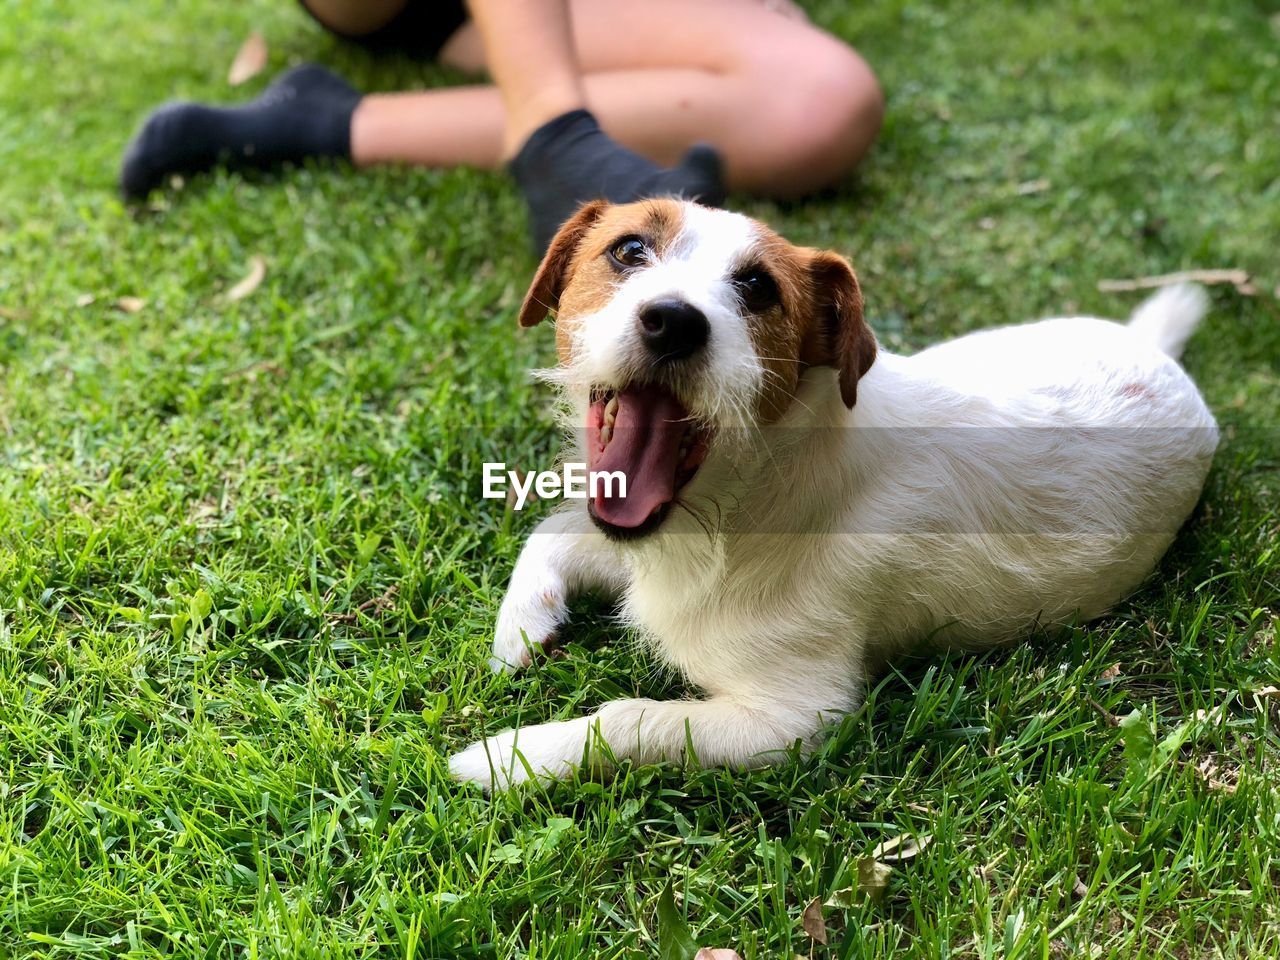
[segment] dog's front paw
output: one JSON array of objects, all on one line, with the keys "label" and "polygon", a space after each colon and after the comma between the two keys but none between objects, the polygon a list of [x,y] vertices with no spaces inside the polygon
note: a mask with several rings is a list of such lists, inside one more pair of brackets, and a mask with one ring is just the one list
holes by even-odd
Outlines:
[{"label": "dog's front paw", "polygon": [[475,743],[449,758],[449,770],[455,780],[479,784],[486,791],[507,788],[534,778],[545,781],[564,779],[582,764],[591,730],[590,719],[585,717],[572,720],[536,725],[505,731]]},{"label": "dog's front paw", "polygon": [[533,649],[549,650],[554,646],[557,629],[568,614],[564,588],[556,579],[548,577],[523,590],[514,582],[503,603],[498,617],[492,653],[489,663],[494,672],[512,672],[530,666]]}]

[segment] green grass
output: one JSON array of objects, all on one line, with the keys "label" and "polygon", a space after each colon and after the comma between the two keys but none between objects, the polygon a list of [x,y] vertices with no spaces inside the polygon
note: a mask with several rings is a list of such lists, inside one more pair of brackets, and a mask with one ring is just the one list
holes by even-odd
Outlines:
[{"label": "green grass", "polygon": [[[174,96],[226,99],[225,68],[250,27],[267,33],[273,69],[304,58],[331,62],[370,89],[446,83],[445,73],[406,61],[377,63],[322,36],[291,3],[10,3],[0,11],[0,957],[656,957],[659,899],[668,882],[699,943],[734,947],[745,957],[1274,957],[1280,954],[1279,701],[1252,695],[1280,677],[1280,479],[1279,140],[1278,25],[1262,3],[1070,2],[1002,6],[826,3],[814,16],[858,45],[881,73],[891,108],[882,142],[859,175],[831,195],[788,207],[739,199],[798,242],[833,246],[854,257],[883,343],[909,349],[978,327],[1069,311],[1125,315],[1137,297],[1098,293],[1096,281],[1196,266],[1244,266],[1259,278],[1256,298],[1221,289],[1186,358],[1225,431],[1205,500],[1150,583],[1112,618],[1003,653],[904,663],[813,757],[754,774],[632,767],[605,784],[563,785],[490,799],[448,782],[443,757],[487,731],[576,714],[618,694],[671,694],[678,686],[636,655],[598,607],[581,608],[566,658],[510,680],[485,669],[490,626],[522,539],[538,518],[478,500],[482,461],[549,464],[556,448],[548,394],[524,374],[553,355],[548,332],[518,335],[513,312],[532,269],[518,197],[501,175],[308,168],[274,176],[201,178],[133,217],[113,195],[114,166],[131,128],[150,105]],[[933,845],[894,872],[880,901],[854,889],[860,860],[880,841],[906,831],[932,833]],[[258,253],[270,261],[266,283],[240,304],[222,297]],[[830,946],[812,946],[799,921],[811,898],[825,900]],[[136,314],[112,307],[125,294],[147,301]]]}]

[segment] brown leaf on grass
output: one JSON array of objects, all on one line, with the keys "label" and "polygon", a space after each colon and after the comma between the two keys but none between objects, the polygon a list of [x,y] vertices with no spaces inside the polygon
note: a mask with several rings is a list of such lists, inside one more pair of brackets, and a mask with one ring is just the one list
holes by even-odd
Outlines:
[{"label": "brown leaf on grass", "polygon": [[241,85],[260,73],[266,67],[268,56],[268,48],[264,37],[257,31],[252,31],[245,40],[236,55],[228,71],[227,82],[232,86]]},{"label": "brown leaf on grass", "polygon": [[140,312],[147,304],[147,300],[134,296],[121,296],[115,301],[114,306],[121,311],[132,314]]},{"label": "brown leaf on grass", "polygon": [[251,259],[249,272],[227,292],[225,299],[229,302],[236,302],[247,298],[260,286],[266,275],[266,260],[260,255],[255,254]]},{"label": "brown leaf on grass", "polygon": [[362,614],[375,619],[379,617],[394,606],[394,602],[399,590],[399,585],[391,584],[381,596],[369,599],[358,606],[354,612],[332,613],[328,615],[328,619],[331,623],[354,624],[358,622]]},{"label": "brown leaf on grass", "polygon": [[273,362],[264,360],[253,363],[245,367],[229,372],[223,376],[223,382],[229,382],[238,378],[242,378],[251,383],[257,382],[264,374],[280,380],[285,376],[286,372],[281,366]]},{"label": "brown leaf on grass", "polygon": [[864,893],[874,901],[879,902],[885,895],[893,868],[870,857],[863,857],[858,862],[858,890]]},{"label": "brown leaf on grass", "polygon": [[1258,699],[1275,698],[1280,698],[1280,687],[1273,685],[1268,685],[1252,692],[1253,696]]},{"label": "brown leaf on grass", "polygon": [[1234,795],[1238,789],[1239,779],[1239,769],[1231,766],[1222,766],[1212,757],[1206,757],[1191,768],[1210,790],[1228,795]]},{"label": "brown leaf on grass", "polygon": [[695,956],[694,960],[742,960],[741,956],[734,950],[726,948],[719,948],[701,947]]},{"label": "brown leaf on grass", "polygon": [[222,512],[220,503],[215,499],[210,498],[194,503],[188,513],[187,521],[198,528],[205,529],[218,526],[220,516]]},{"label": "brown leaf on grass", "polygon": [[1120,665],[1117,663],[1108,667],[1101,672],[1099,679],[1107,681],[1116,679],[1121,674]]},{"label": "brown leaf on grass", "polygon": [[1249,275],[1246,270],[1235,268],[1223,269],[1196,269],[1166,274],[1124,279],[1106,279],[1098,281],[1097,288],[1100,292],[1130,292],[1163,287],[1186,282],[1195,282],[1207,285],[1233,285],[1241,295],[1254,296],[1258,290],[1251,282]]},{"label": "brown leaf on grass", "polygon": [[917,836],[909,833],[905,833],[880,843],[871,854],[872,858],[883,861],[898,862],[909,860],[920,854],[931,844],[933,839],[931,835],[927,834]]},{"label": "brown leaf on grass", "polygon": [[823,905],[821,897],[814,897],[805,908],[802,915],[802,926],[806,934],[813,940],[823,945],[828,943],[827,931],[823,915]]}]

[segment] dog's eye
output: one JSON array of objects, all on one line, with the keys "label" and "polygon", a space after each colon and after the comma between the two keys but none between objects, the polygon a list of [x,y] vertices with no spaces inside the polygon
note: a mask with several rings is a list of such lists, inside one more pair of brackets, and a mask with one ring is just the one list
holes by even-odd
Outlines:
[{"label": "dog's eye", "polygon": [[738,274],[732,279],[739,297],[746,309],[753,312],[760,312],[777,305],[780,301],[778,287],[770,274],[762,269],[749,269]]},{"label": "dog's eye", "polygon": [[644,265],[647,261],[647,248],[644,242],[636,237],[625,237],[615,243],[609,252],[610,259],[615,266],[622,269],[629,269]]}]

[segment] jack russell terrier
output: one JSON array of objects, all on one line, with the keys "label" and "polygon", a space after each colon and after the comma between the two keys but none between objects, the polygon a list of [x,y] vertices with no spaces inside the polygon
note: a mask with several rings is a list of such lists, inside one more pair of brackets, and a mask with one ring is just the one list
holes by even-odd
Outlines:
[{"label": "jack russell terrier", "polygon": [[1149,576],[1199,497],[1218,440],[1215,420],[1176,357],[1208,307],[1200,287],[1168,287],[1140,306],[1126,325],[1096,318],[1053,319],[968,335],[906,357],[880,351],[863,317],[863,297],[850,263],[834,253],[794,246],[752,218],[669,198],[621,205],[588,203],[562,227],[541,264],[519,314],[520,326],[534,326],[554,310],[559,366],[543,375],[558,386],[589,469],[624,473],[627,485],[562,507],[538,526],[521,553],[498,617],[491,665],[496,671],[525,668],[531,651],[551,644],[574,594],[590,591],[610,595],[659,657],[707,693],[701,700],[613,700],[589,716],[499,732],[450,757],[452,776],[493,790],[533,778],[551,780],[622,758],[644,763],[683,758],[690,748],[702,764],[760,765],[815,742],[825,724],[859,707],[867,677],[894,654],[925,644],[979,648],[1007,642],[1032,627],[1098,617]]}]

